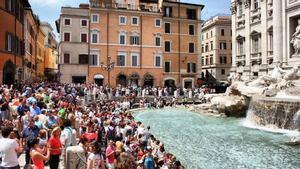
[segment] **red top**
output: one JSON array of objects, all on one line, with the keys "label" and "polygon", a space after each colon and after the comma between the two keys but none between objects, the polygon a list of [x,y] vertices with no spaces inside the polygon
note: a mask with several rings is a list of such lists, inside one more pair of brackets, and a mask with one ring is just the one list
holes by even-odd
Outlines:
[{"label": "red top", "polygon": [[49,140],[50,148],[55,150],[51,150],[50,153],[52,155],[60,155],[61,153],[62,144],[61,143],[60,138],[51,137]]},{"label": "red top", "polygon": [[33,169],[44,169],[44,161],[38,158],[34,158],[33,156],[32,161],[34,166]]},{"label": "red top", "polygon": [[98,136],[97,133],[85,133],[84,136],[88,141],[89,142],[93,141],[94,139],[94,141],[97,140]]},{"label": "red top", "polygon": [[110,164],[114,163],[115,157],[114,151],[113,147],[109,146],[108,146],[106,150],[106,157],[107,159],[106,160],[108,164]]}]

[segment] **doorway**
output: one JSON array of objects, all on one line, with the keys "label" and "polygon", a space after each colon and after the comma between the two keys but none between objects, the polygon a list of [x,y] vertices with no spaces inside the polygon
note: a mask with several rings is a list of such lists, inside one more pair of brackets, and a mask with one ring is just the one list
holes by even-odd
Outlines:
[{"label": "doorway", "polygon": [[4,65],[3,70],[3,84],[5,84],[10,85],[14,83],[15,70],[15,66],[11,60],[7,61]]},{"label": "doorway", "polygon": [[126,75],[122,74],[120,74],[119,76],[118,74],[117,81],[117,85],[125,86],[126,88],[127,83],[127,79]]}]

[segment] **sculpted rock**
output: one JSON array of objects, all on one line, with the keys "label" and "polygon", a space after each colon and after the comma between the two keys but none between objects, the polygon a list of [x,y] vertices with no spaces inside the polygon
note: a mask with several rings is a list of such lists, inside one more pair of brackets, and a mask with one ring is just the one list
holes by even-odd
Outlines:
[{"label": "sculpted rock", "polygon": [[231,117],[245,117],[246,115],[246,111],[248,110],[249,100],[247,97],[241,96],[235,96],[231,95],[233,96],[225,96],[215,97],[211,99],[211,102],[212,108],[217,110],[218,112],[226,114],[226,116]]}]

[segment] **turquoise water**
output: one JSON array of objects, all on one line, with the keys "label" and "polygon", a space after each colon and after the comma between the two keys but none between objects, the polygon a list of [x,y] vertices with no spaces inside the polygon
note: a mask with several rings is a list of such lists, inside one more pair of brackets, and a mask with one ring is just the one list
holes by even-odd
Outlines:
[{"label": "turquoise water", "polygon": [[136,120],[144,122],[145,126],[150,125],[152,133],[165,144],[167,151],[175,154],[180,161],[189,169],[300,169],[300,147],[285,146],[284,142],[289,138],[285,135],[272,133],[254,129],[250,129],[242,126],[243,119],[229,118],[220,118],[201,115],[186,110],[178,109],[168,108],[159,110],[148,110],[135,114]]}]

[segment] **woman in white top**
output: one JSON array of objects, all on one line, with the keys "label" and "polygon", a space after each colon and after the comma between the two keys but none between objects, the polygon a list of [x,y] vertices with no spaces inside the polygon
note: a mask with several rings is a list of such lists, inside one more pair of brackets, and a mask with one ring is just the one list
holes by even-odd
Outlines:
[{"label": "woman in white top", "polygon": [[103,157],[101,154],[101,146],[96,142],[92,142],[89,148],[89,152],[87,164],[87,169],[105,169]]}]

